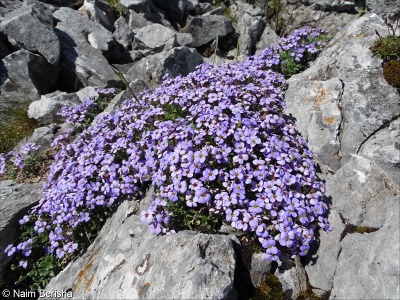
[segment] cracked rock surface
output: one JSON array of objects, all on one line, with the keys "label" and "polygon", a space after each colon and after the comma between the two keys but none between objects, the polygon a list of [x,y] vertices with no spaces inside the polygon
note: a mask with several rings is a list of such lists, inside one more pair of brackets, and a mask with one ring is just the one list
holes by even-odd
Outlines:
[{"label": "cracked rock surface", "polygon": [[[399,117],[400,106],[399,95],[396,90],[386,82],[382,75],[382,60],[374,56],[369,49],[376,39],[375,29],[385,36],[386,27],[381,19],[375,14],[369,14],[352,22],[335,36],[311,67],[302,73],[294,76],[288,81],[289,87],[286,96],[288,110],[297,120],[298,127],[303,136],[307,137],[317,159],[335,171],[349,158],[351,153],[356,153],[360,147],[380,129],[385,128],[393,121]],[[337,158],[331,154],[337,153]],[[343,88],[338,82],[342,82]],[[329,143],[324,142],[329,139]]]},{"label": "cracked rock surface", "polygon": [[386,82],[382,75],[382,61],[373,55],[369,49],[373,44],[376,38],[375,30],[384,35],[386,28],[382,20],[376,14],[367,14],[351,23],[339,33],[334,38],[309,69],[289,79],[289,86],[286,96],[289,117],[295,118],[298,130],[308,141],[322,172],[321,178],[326,180],[326,198],[330,208],[329,218],[334,230],[328,234],[320,232],[319,244],[315,246],[305,268],[311,285],[315,290],[328,292],[330,299],[399,299],[399,225],[400,164],[398,139],[400,134],[399,122],[400,100],[398,92]]}]

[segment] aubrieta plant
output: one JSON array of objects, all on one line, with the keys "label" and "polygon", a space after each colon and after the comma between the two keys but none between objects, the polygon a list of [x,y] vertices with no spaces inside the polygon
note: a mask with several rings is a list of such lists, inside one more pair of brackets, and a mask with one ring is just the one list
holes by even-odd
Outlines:
[{"label": "aubrieta plant", "polygon": [[[28,272],[34,267],[28,259],[33,251],[44,256],[51,256],[61,263],[67,261],[89,243],[90,224],[96,223],[99,214],[103,220],[112,207],[117,205],[123,195],[141,193],[144,187],[154,184],[156,192],[149,208],[141,213],[141,218],[149,227],[150,232],[156,234],[171,234],[180,229],[191,228],[200,230],[217,231],[222,224],[228,224],[244,234],[253,236],[265,250],[265,259],[277,261],[282,251],[289,251],[294,255],[306,255],[314,238],[315,229],[322,228],[327,232],[332,229],[326,217],[328,207],[322,200],[325,190],[324,184],[316,175],[312,152],[297,131],[293,122],[285,117],[284,88],[286,84],[284,76],[270,70],[280,70],[284,63],[281,59],[281,51],[290,51],[295,60],[305,57],[313,60],[321,49],[315,42],[325,36],[325,32],[319,29],[297,30],[293,36],[266,50],[259,56],[251,57],[239,64],[227,64],[216,67],[205,63],[185,77],[179,76],[173,79],[166,76],[161,87],[140,94],[140,101],[126,101],[115,112],[97,117],[93,125],[84,129],[73,142],[69,133],[59,137],[52,144],[60,149],[50,170],[42,199],[20,223],[31,228],[31,232],[5,249],[8,255],[16,254],[19,260],[14,267]],[[81,120],[80,114],[73,112],[72,122]],[[37,240],[47,241],[41,248],[34,245]],[[90,103],[81,107],[84,112]]]}]

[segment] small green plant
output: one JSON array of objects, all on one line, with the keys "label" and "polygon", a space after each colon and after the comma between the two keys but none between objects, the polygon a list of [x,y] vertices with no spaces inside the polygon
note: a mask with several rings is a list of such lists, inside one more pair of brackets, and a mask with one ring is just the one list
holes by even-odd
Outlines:
[{"label": "small green plant", "polygon": [[[286,79],[287,79],[296,74],[304,70],[308,67],[309,62],[313,60],[314,53],[309,52],[304,54],[300,53],[297,53],[292,50],[285,50],[280,52],[280,61],[282,62],[277,71],[283,73]],[[311,44],[315,45],[316,49],[314,50],[316,54],[317,53],[322,50],[328,39],[326,36],[320,36],[316,37],[312,37],[307,40],[307,44]]]},{"label": "small green plant", "polygon": [[179,201],[177,202],[172,202],[168,204],[169,211],[173,214],[174,218],[174,224],[178,230],[183,230],[187,229],[194,230],[206,233],[216,233],[222,224],[222,219],[216,215],[210,212],[205,206],[199,209],[197,208],[188,209],[183,203]]},{"label": "small green plant", "polygon": [[280,36],[282,36],[284,31],[285,25],[285,21],[281,14],[283,7],[283,2],[280,0],[272,0],[268,2],[266,6],[267,8],[267,18],[273,27],[276,33]]},{"label": "small green plant", "polygon": [[388,61],[395,60],[400,61],[400,36],[396,36],[396,32],[399,27],[399,21],[398,19],[395,25],[388,22],[387,17],[385,20],[385,24],[388,30],[388,35],[383,37],[379,33],[378,31],[375,31],[378,37],[374,44],[370,49],[374,55],[382,59],[386,62]]},{"label": "small green plant", "polygon": [[233,23],[237,23],[237,21],[238,21],[236,16],[234,15],[233,14],[231,8],[228,6],[226,9],[225,8],[223,13],[224,15],[225,16],[231,19]]},{"label": "small green plant", "polygon": [[365,7],[360,7],[359,10],[359,17],[362,17],[367,11]]},{"label": "small green plant", "polygon": [[129,15],[130,17],[129,10],[118,1],[120,0],[107,0],[111,7],[114,11],[116,13],[117,17],[121,17],[122,16],[127,22],[129,19]]}]

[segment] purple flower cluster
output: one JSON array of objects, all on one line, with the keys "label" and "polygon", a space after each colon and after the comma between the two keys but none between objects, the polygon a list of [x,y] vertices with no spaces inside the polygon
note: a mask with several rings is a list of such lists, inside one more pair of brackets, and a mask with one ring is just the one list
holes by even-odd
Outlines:
[{"label": "purple flower cluster", "polygon": [[[317,55],[323,48],[326,44],[326,32],[322,29],[302,29],[294,31],[294,34],[284,38],[282,38],[274,45],[265,49],[259,56],[249,58],[257,68],[270,68],[274,71],[283,73],[287,75],[284,71],[289,58],[293,58],[296,65],[300,66],[304,69],[308,62],[315,59]],[[292,76],[291,72],[288,76]]]},{"label": "purple flower cluster", "polygon": [[14,158],[14,165],[21,169],[25,166],[25,160],[28,156],[34,152],[38,151],[40,149],[40,145],[38,145],[34,143],[28,143],[24,145]]},{"label": "purple flower cluster", "polygon": [[58,114],[64,117],[67,124],[72,125],[76,124],[77,123],[82,123],[85,119],[86,116],[89,109],[93,109],[96,105],[94,100],[93,99],[89,99],[76,106],[63,106]]},{"label": "purple flower cluster", "polygon": [[12,151],[11,151],[6,154],[4,153],[0,153],[0,176],[6,173],[6,164],[7,160],[9,160],[12,155]]},{"label": "purple flower cluster", "polygon": [[[216,67],[206,64],[199,66],[196,71],[185,77],[170,78],[166,76],[161,87],[141,93],[140,102],[127,101],[113,113],[100,116],[92,126],[83,130],[72,143],[69,134],[60,137],[54,142],[60,149],[51,168],[41,201],[20,223],[32,222],[35,233],[49,235],[49,251],[60,258],[77,250],[79,245],[73,240],[73,232],[79,225],[89,221],[94,208],[113,206],[123,195],[139,193],[145,183],[152,183],[156,188],[156,194],[148,210],[141,213],[143,222],[148,224],[151,232],[158,234],[169,234],[174,232],[173,223],[174,215],[168,209],[169,204],[179,202],[192,209],[206,210],[219,217],[238,230],[254,234],[266,251],[266,259],[278,260],[280,249],[288,248],[294,254],[305,255],[314,237],[315,228],[320,227],[327,231],[331,228],[326,218],[327,206],[322,200],[325,189],[324,184],[317,178],[312,154],[305,141],[298,133],[293,122],[284,117],[284,77],[269,70],[271,66],[280,64],[276,46],[239,64],[228,64]],[[295,43],[322,33],[318,30],[307,30],[294,33],[302,39],[286,40],[294,45],[286,47],[297,49]],[[9,256],[18,250],[27,252],[24,240],[16,247],[10,245],[6,250]],[[305,51],[314,51],[310,45]]]},{"label": "purple flower cluster", "polygon": [[[89,112],[95,110],[99,104],[97,102],[98,98],[96,99],[93,97],[75,106],[63,106],[58,114],[64,117],[67,124],[72,125],[82,123],[86,119]],[[115,88],[100,88],[95,91],[101,96],[112,96],[118,92]]]},{"label": "purple flower cluster", "polygon": [[37,152],[40,148],[40,145],[38,145],[34,143],[26,143],[14,157],[12,151],[6,154],[2,153],[0,153],[0,175],[1,175],[5,174],[6,170],[6,164],[8,160],[12,161],[14,166],[15,166],[19,169],[23,169],[25,166],[25,162],[28,157],[33,153]]}]

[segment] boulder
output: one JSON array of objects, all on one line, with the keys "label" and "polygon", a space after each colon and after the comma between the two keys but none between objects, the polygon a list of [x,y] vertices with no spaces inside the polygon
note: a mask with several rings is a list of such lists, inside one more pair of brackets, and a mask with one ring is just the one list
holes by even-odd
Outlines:
[{"label": "boulder", "polygon": [[195,67],[203,62],[203,58],[199,55],[197,51],[184,47],[178,47],[166,52],[158,53],[144,58],[133,64],[133,65],[126,75],[128,81],[132,81],[136,79],[144,80],[147,84],[152,85],[161,83],[164,75],[168,73],[172,78],[182,74],[184,76],[195,70]]},{"label": "boulder", "polygon": [[130,14],[129,21],[129,25],[133,30],[142,28],[142,27],[156,23],[161,24],[169,28],[174,29],[174,28],[171,24],[166,18],[163,13],[156,8],[151,1],[143,1],[143,3],[139,5],[139,9],[134,7],[129,10]]},{"label": "boulder", "polygon": [[85,13],[75,11],[68,8],[61,8],[52,14],[58,21],[56,28],[56,32],[61,42],[61,80],[63,90],[70,91],[76,91],[78,86],[91,86],[108,87],[118,85],[120,80],[108,63],[107,58],[111,61],[118,59],[119,48],[112,34],[98,23],[91,21]]},{"label": "boulder", "polygon": [[320,175],[326,182],[326,201],[330,207],[329,219],[334,229],[328,234],[320,232],[318,242],[313,245],[305,267],[311,285],[318,294],[330,293],[330,299],[395,299],[399,297],[398,283],[399,271],[399,262],[397,258],[399,251],[399,205],[400,183],[398,179],[400,168],[397,140],[400,134],[399,121],[399,93],[385,81],[382,74],[382,61],[372,55],[369,49],[376,39],[375,30],[384,35],[386,28],[383,21],[375,14],[367,14],[350,23],[330,41],[318,59],[303,73],[291,77],[288,81],[289,86],[286,95],[288,117],[294,118],[298,129],[307,140],[322,171]]},{"label": "boulder", "polygon": [[340,242],[342,234],[345,228],[345,224],[343,223],[339,214],[336,210],[331,209],[329,215],[329,220],[332,226],[332,231],[328,233],[320,231],[319,235],[320,235],[318,243],[314,243],[312,246],[309,257],[307,257],[308,262],[305,267],[306,272],[311,286],[323,293],[326,293],[332,290],[334,278],[338,262],[337,259],[341,250],[341,244]]},{"label": "boulder", "polygon": [[256,45],[256,50],[255,54],[257,55],[261,53],[264,49],[274,44],[279,41],[279,37],[272,28],[270,24],[266,23],[268,24],[265,24],[265,28],[263,30],[259,40]]},{"label": "boulder", "polygon": [[376,232],[360,234],[356,233],[346,236],[341,243],[341,250],[333,283],[333,288],[330,295],[330,299],[399,299],[400,294],[399,289],[399,268],[400,268],[398,255],[400,250],[399,241],[400,234],[399,213],[399,201],[398,196],[393,207],[385,216],[386,220],[383,226]]},{"label": "boulder", "polygon": [[372,12],[379,14],[383,17],[387,17],[393,21],[400,18],[400,0],[366,0],[366,5],[371,13]]},{"label": "boulder", "polygon": [[55,124],[51,124],[43,127],[35,128],[34,131],[31,136],[23,138],[13,149],[13,153],[15,153],[19,152],[22,147],[26,144],[29,143],[33,143],[37,144],[41,146],[40,149],[41,152],[51,148],[51,144],[56,136],[56,134],[60,134],[59,133],[64,130]]},{"label": "boulder", "polygon": [[178,33],[171,29],[166,27],[159,24],[153,24],[147,26],[140,29],[135,32],[135,40],[145,45],[146,48],[150,49],[154,52],[159,52],[169,50],[174,47],[181,46],[186,46],[190,45],[193,41],[191,34],[187,33]]},{"label": "boulder", "polygon": [[154,5],[158,8],[163,11],[173,26],[175,24],[174,28],[178,29],[178,25],[181,26],[185,23],[186,12],[187,0],[172,0],[168,1],[162,0],[153,0]]},{"label": "boulder", "polygon": [[42,194],[42,183],[15,183],[11,180],[7,180],[3,181],[0,181],[0,286],[2,286],[5,282],[4,276],[8,273],[3,271],[10,259],[4,253],[5,248],[17,238],[19,233],[19,225],[18,221],[27,213],[29,208],[33,206],[40,198]]},{"label": "boulder", "polygon": [[7,14],[14,10],[21,8],[23,4],[22,2],[13,0],[2,0],[0,3],[0,21],[2,16],[3,17]]},{"label": "boulder", "polygon": [[[51,10],[41,3],[35,3],[35,4],[24,6],[7,14],[6,16],[0,24],[0,31],[16,41],[18,48],[27,50],[41,54],[51,65],[57,65],[60,57],[60,43],[57,36],[54,31],[53,21],[52,17]],[[24,23],[24,27],[20,25]]]},{"label": "boulder", "polygon": [[87,13],[90,19],[99,23],[104,27],[111,32],[115,31],[114,30],[114,24],[115,20],[114,13],[110,5],[107,1],[101,0],[85,0],[83,5],[78,10]]},{"label": "boulder", "polygon": [[398,175],[399,167],[392,169],[382,165],[360,155],[353,154],[348,162],[331,177],[327,191],[327,195],[334,196],[331,207],[339,213],[347,223],[358,226],[364,226],[374,228],[380,228],[384,225],[391,210],[399,205],[399,198],[397,196],[400,192],[400,182],[398,182]]},{"label": "boulder", "polygon": [[144,12],[148,9],[150,0],[120,0],[119,3],[123,6],[130,10],[132,10],[136,12]]},{"label": "boulder", "polygon": [[75,93],[78,98],[80,102],[83,102],[90,99],[97,99],[99,95],[96,88],[91,86],[89,86],[82,89]]},{"label": "boulder", "polygon": [[[78,47],[85,47],[89,45],[94,48],[100,50],[105,57],[110,60],[115,60],[114,55],[118,48],[112,33],[96,22],[89,19],[88,15],[84,12],[79,12],[69,8],[63,7],[53,13],[54,18],[57,20],[57,35],[61,31],[68,35]],[[65,40],[60,39],[62,46],[64,46]]]},{"label": "boulder", "polygon": [[153,24],[154,23],[148,20],[147,20],[144,14],[138,13],[133,10],[130,10],[129,25],[129,27],[133,30],[139,29],[146,26]]},{"label": "boulder", "polygon": [[[290,2],[282,8],[280,15],[283,19],[288,21],[285,24],[284,33],[290,33],[297,29],[307,27],[321,27],[328,31],[329,33],[334,34],[339,30],[344,27],[355,19],[355,8],[350,12],[345,12],[339,13],[335,10],[316,10],[314,5],[315,1],[301,1],[295,0]],[[333,4],[333,1],[328,2]],[[274,27],[276,25],[270,24]]]},{"label": "boulder", "polygon": [[134,35],[134,34],[131,28],[123,17],[120,17],[114,22],[115,30],[113,34],[117,42],[122,45],[125,49],[126,50],[131,50],[131,45],[133,41]]},{"label": "boulder", "polygon": [[305,270],[300,261],[300,257],[297,257],[293,260],[289,257],[282,254],[280,258],[279,265],[275,275],[278,279],[282,285],[282,289],[284,293],[286,299],[297,299],[301,292],[305,291],[307,287],[307,279]]},{"label": "boulder", "polygon": [[71,106],[79,104],[79,100],[75,93],[69,94],[65,92],[56,91],[56,92],[50,94],[42,95],[40,100],[35,101],[30,104],[28,112],[28,116],[37,120],[41,124],[60,123],[64,122],[64,118],[58,114],[62,106]]},{"label": "boulder", "polygon": [[393,141],[400,141],[400,119],[396,119],[385,127],[380,130],[364,143],[362,145],[360,148],[359,153],[375,161],[379,161],[383,163],[388,163],[393,166],[399,166],[400,164],[399,146],[398,142],[393,143]]},{"label": "boulder", "polygon": [[335,36],[320,56],[310,67],[302,73],[291,77],[288,82],[289,86],[286,96],[288,108],[287,112],[296,119],[297,127],[302,134],[308,141],[316,159],[334,171],[338,170],[343,163],[349,158],[351,153],[358,153],[362,145],[397,118],[400,107],[398,91],[388,84],[382,76],[382,61],[373,55],[369,49],[376,39],[375,29],[383,35],[387,29],[382,20],[376,15],[369,14],[355,20]]},{"label": "boulder", "polygon": [[312,8],[315,10],[325,11],[348,12],[354,9],[355,7],[355,3],[354,1],[334,0],[313,0],[315,1],[309,1],[314,3],[313,4]]},{"label": "boulder", "polygon": [[191,18],[189,18],[186,27],[182,29],[182,32],[189,33],[193,36],[193,41],[189,46],[196,48],[200,46],[204,45],[214,40],[218,34],[219,39],[220,38],[224,37],[233,32],[234,30],[231,19],[227,17],[218,15],[206,15],[202,16],[198,16]]},{"label": "boulder", "polygon": [[258,10],[254,9],[252,5],[246,3],[238,2],[235,4],[230,6],[231,11],[233,16],[236,18],[237,22],[233,23],[235,30],[239,35],[238,46],[239,44],[239,54],[244,55],[250,55],[254,54],[256,42],[260,39],[261,33],[263,32],[264,22],[261,15],[261,9],[258,8]]},{"label": "boulder", "polygon": [[53,91],[58,81],[59,68],[47,62],[47,60],[42,56],[22,49],[5,57],[1,62],[2,76],[3,78],[0,87],[1,94],[0,99],[0,106],[6,106],[17,102],[22,103],[38,99],[42,95]]},{"label": "boulder", "polygon": [[[234,291],[233,285],[236,257],[233,244],[238,242],[235,236],[201,234],[190,231],[183,231],[170,236],[155,236],[148,233],[147,225],[141,222],[140,215],[139,202],[126,200],[120,206],[116,212],[106,223],[96,239],[83,256],[79,257],[51,281],[46,287],[46,291],[63,290],[71,290],[75,298],[118,299],[136,298],[157,299],[163,298],[170,299],[226,299]],[[148,203],[152,193],[148,193],[144,203]]]},{"label": "boulder", "polygon": [[265,279],[268,274],[269,274],[271,270],[272,262],[265,259],[265,253],[254,253],[252,256],[251,263],[251,267],[250,271],[249,271],[252,283],[254,287],[258,287]]}]

